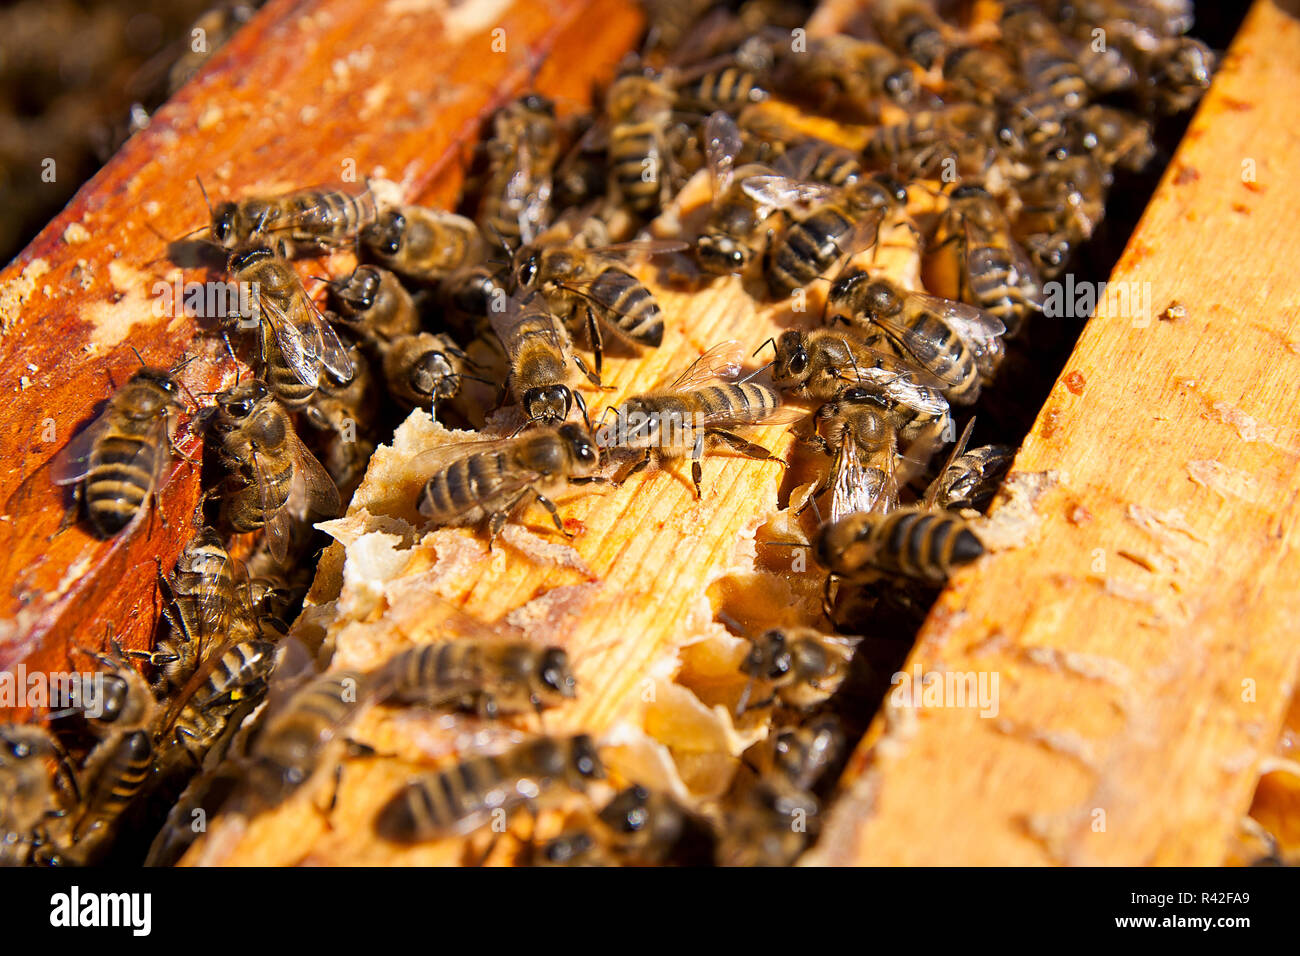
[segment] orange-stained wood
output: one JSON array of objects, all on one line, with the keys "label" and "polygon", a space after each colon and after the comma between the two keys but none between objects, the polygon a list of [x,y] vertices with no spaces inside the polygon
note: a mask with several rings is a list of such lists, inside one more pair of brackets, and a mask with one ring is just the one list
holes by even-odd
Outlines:
[{"label": "orange-stained wood", "polygon": [[[153,365],[171,365],[186,351],[204,356],[183,373],[191,391],[209,391],[232,379],[213,336],[199,336],[194,319],[154,316],[154,284],[176,277],[163,237],[180,237],[207,223],[197,176],[214,200],[321,183],[383,177],[399,183],[406,197],[434,204],[453,202],[483,121],[502,102],[529,83],[534,63],[546,60],[535,85],[567,104],[584,101],[640,34],[642,17],[630,0],[476,0],[449,3],[432,0],[273,0],[78,195],[0,276],[0,377],[10,391],[0,443],[0,497],[4,513],[0,535],[0,668],[25,661],[30,670],[63,668],[71,645],[100,644],[108,627],[130,648],[148,644],[160,606],[155,587],[155,556],[168,569],[187,535],[198,490],[197,468],[176,460],[161,495],[161,515],[130,537],[98,542],[82,521],[51,540],[73,496],[50,483],[49,458],[91,420],[109,394],[138,367],[133,346]],[[188,267],[184,281],[224,278],[218,272]],[[183,442],[187,454],[198,457],[200,441]]]}]

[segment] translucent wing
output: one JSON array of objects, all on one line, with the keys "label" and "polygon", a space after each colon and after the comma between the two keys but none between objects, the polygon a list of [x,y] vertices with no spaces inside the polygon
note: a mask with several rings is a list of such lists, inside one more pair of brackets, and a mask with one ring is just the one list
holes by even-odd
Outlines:
[{"label": "translucent wing", "polygon": [[842,191],[828,185],[798,181],[779,175],[749,176],[742,181],[742,188],[746,194],[759,203],[788,211],[806,211],[819,205],[834,201],[842,196]]},{"label": "translucent wing", "polygon": [[727,340],[712,347],[700,356],[676,379],[669,386],[670,391],[688,391],[721,381],[732,381],[739,377],[746,355],[746,348],[738,340]]},{"label": "translucent wing", "polygon": [[898,506],[898,480],[895,468],[896,448],[893,441],[884,449],[866,459],[858,442],[846,435],[838,450],[832,466],[834,470],[831,501],[831,522],[854,513],[884,513]]},{"label": "translucent wing", "polygon": [[331,519],[342,513],[340,496],[332,478],[307,447],[295,435],[291,435],[290,440],[293,447],[294,475],[288,510],[295,516],[306,517],[310,515]]},{"label": "translucent wing", "polygon": [[90,459],[96,445],[108,429],[110,408],[106,408],[92,423],[76,435],[53,456],[50,464],[52,480],[57,485],[68,485],[81,481],[90,470]]},{"label": "translucent wing", "polygon": [[282,505],[278,502],[274,486],[267,472],[267,465],[262,455],[254,451],[251,458],[253,480],[256,486],[260,508],[262,512],[266,542],[269,551],[278,563],[283,563],[287,559],[289,547],[292,537],[292,526],[294,519],[287,502]]},{"label": "translucent wing", "polygon": [[[907,292],[906,296],[910,304],[939,318],[971,351],[982,374],[992,375],[1003,352],[1000,337],[1005,330],[1003,323],[992,314],[975,306],[919,292]],[[934,351],[934,345],[917,330],[913,323],[882,317],[874,320],[906,349],[916,355],[924,355]],[[946,385],[956,384],[958,372],[955,368],[947,375],[936,375]]]},{"label": "translucent wing", "polygon": [[512,361],[517,357],[522,341],[520,333],[525,330],[532,334],[543,334],[552,346],[562,352],[567,351],[568,339],[560,324],[542,296],[531,293],[525,298],[512,297],[508,300],[506,309],[500,312],[489,309],[489,321]]},{"label": "translucent wing", "polygon": [[683,251],[689,248],[689,244],[681,240],[653,239],[643,239],[602,246],[591,250],[592,254],[601,258],[616,260],[627,260],[642,256],[646,257]]},{"label": "translucent wing", "polygon": [[943,480],[948,470],[964,452],[966,448],[975,423],[975,419],[973,415],[964,429],[962,434],[950,453],[942,468],[940,468],[935,478],[928,487],[923,499],[924,505],[928,508],[933,508],[939,493],[942,489]]},{"label": "translucent wing", "polygon": [[286,364],[303,384],[315,386],[319,381],[320,360],[319,356],[320,338],[316,328],[310,321],[299,318],[292,319],[286,311],[269,296],[259,295],[259,308],[263,321],[268,324],[275,338],[276,344]]},{"label": "translucent wing", "polygon": [[734,120],[725,112],[716,111],[706,121],[704,132],[705,152],[714,202],[728,192],[733,182],[736,160],[743,147],[741,133]]},{"label": "translucent wing", "polygon": [[856,158],[852,151],[847,149],[828,149],[827,144],[819,141],[810,141],[797,144],[775,161],[775,172],[794,180],[811,180],[819,160],[832,154],[850,159]]},{"label": "translucent wing", "polygon": [[414,473],[427,478],[444,469],[452,463],[479,453],[493,453],[510,450],[519,440],[513,436],[480,440],[451,442],[428,449],[416,455],[410,462],[410,470]]},{"label": "translucent wing", "polygon": [[348,351],[306,290],[300,283],[297,294],[308,324],[313,327],[316,339],[314,352],[318,363],[331,372],[336,381],[343,383],[350,382],[355,371],[354,366]]},{"label": "translucent wing", "polygon": [[345,195],[357,205],[358,218],[357,227],[361,228],[375,220],[376,206],[373,195],[368,187],[359,191],[345,188],[337,184],[326,184],[293,191],[275,198],[272,202],[279,202],[297,195],[316,194],[318,198],[316,202],[302,205],[291,214],[276,220],[266,231],[287,231],[318,222],[331,211],[324,197]]},{"label": "translucent wing", "polygon": [[[1043,303],[1043,295],[1038,275],[1024,251],[1014,239],[1007,235],[1002,238],[1002,243],[1011,261],[1011,267],[1005,281],[1007,286],[1018,288],[1029,302],[1041,311]],[[974,233],[974,226],[967,220],[965,224],[965,243],[966,269],[968,275],[980,275],[1000,267],[1001,250],[981,241]]]}]

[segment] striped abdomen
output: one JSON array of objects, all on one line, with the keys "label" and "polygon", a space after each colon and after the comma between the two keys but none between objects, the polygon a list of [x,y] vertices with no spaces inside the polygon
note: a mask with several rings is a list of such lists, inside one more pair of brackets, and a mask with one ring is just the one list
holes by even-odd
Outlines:
[{"label": "striped abdomen", "polygon": [[273,330],[268,322],[262,321],[262,354],[264,366],[261,375],[281,404],[291,411],[299,410],[307,405],[317,390],[317,385],[303,383],[296,372],[286,363]]},{"label": "striped abdomen", "polygon": [[611,132],[610,159],[610,175],[617,191],[631,210],[639,214],[647,214],[658,208],[662,191],[661,180],[666,159],[661,141],[661,123],[654,119],[636,122],[628,122],[616,125]]},{"label": "striped abdomen", "polygon": [[963,339],[955,333],[949,325],[927,310],[910,323],[910,336],[901,340],[873,324],[864,330],[866,345],[875,349],[894,352],[928,372],[942,383],[941,390],[950,403],[961,405],[972,404],[979,396],[981,385],[980,372],[973,353]]},{"label": "striped abdomen", "polygon": [[1016,264],[1009,250],[998,245],[982,245],[966,254],[966,283],[971,303],[980,306],[995,315],[1006,327],[1006,338],[1014,337],[1035,307],[1026,295],[1022,284],[1026,278]]},{"label": "striped abdomen", "polygon": [[680,109],[710,113],[717,110],[735,113],[747,105],[765,100],[768,95],[752,72],[733,66],[729,66],[720,70],[709,72],[680,88],[677,92],[677,104]]},{"label": "striped abdomen", "polygon": [[871,165],[885,165],[896,164],[903,158],[916,150],[931,146],[938,142],[943,132],[942,114],[932,111],[922,111],[905,121],[880,127],[870,136],[863,150],[864,157]]},{"label": "striped abdomen", "polygon": [[590,301],[599,307],[599,317],[620,335],[637,343],[657,348],[662,342],[664,325],[660,308],[651,291],[633,275],[625,270],[614,267],[605,267],[587,289]]},{"label": "striped abdomen", "polygon": [[321,751],[354,716],[365,694],[365,676],[354,672],[342,671],[318,676],[296,692],[280,714],[272,717],[255,744],[254,756],[262,770],[270,772],[270,779],[264,777],[258,782],[269,785],[263,792],[264,797],[278,796],[305,781],[315,769]]},{"label": "striped abdomen", "polygon": [[780,403],[778,394],[767,387],[751,382],[721,383],[696,390],[692,393],[708,418],[717,423],[733,422],[739,424],[757,423],[767,419]]},{"label": "striped abdomen", "polygon": [[768,281],[773,293],[786,297],[796,289],[806,286],[828,271],[847,250],[844,245],[856,229],[844,210],[834,205],[823,205],[806,218],[792,223],[773,249],[769,259]]},{"label": "striped abdomen", "polygon": [[93,752],[89,761],[93,768],[90,779],[84,782],[83,811],[75,829],[79,839],[94,825],[114,820],[123,812],[141,790],[152,768],[154,751],[150,734],[142,729],[127,734],[100,745],[104,749]]},{"label": "striped abdomen", "polygon": [[324,239],[343,240],[354,236],[374,219],[374,206],[367,193],[356,195],[339,190],[305,190],[286,198],[288,218],[291,223],[291,238],[301,240]]},{"label": "striped abdomen", "polygon": [[[382,837],[398,842],[419,842],[454,834],[481,825],[485,813],[498,808],[509,814],[521,806],[526,799],[512,782],[520,779],[519,773],[512,771],[506,755],[472,757],[440,772],[425,774],[408,783],[381,811],[375,827]],[[498,796],[490,805],[487,796],[494,791]]]},{"label": "striped abdomen", "polygon": [[133,420],[110,428],[99,440],[90,455],[89,469],[85,478],[85,500],[89,518],[96,529],[102,536],[111,536],[127,526],[139,511],[154,489],[160,455],[151,423],[141,426]]},{"label": "striped abdomen", "polygon": [[443,641],[410,649],[395,656],[385,665],[383,679],[386,683],[386,693],[400,700],[435,704],[482,689],[486,678],[482,647],[478,642],[462,641]]},{"label": "striped abdomen", "polygon": [[875,544],[873,565],[886,573],[932,584],[943,584],[957,567],[972,562],[984,553],[983,545],[964,520],[941,512],[910,508],[898,510],[882,517],[872,528],[871,535]]},{"label": "striped abdomen", "polygon": [[220,735],[229,716],[240,703],[263,692],[266,680],[274,667],[276,645],[267,641],[251,640],[237,643],[224,653],[175,721],[175,736],[192,752],[200,751]]},{"label": "striped abdomen", "polygon": [[240,534],[261,529],[271,517],[287,504],[291,492],[294,472],[294,461],[290,454],[277,457],[261,456],[262,469],[260,482],[256,477],[248,478],[248,483],[229,497],[226,512],[233,529]]},{"label": "striped abdomen", "polygon": [[449,522],[471,514],[480,508],[487,508],[499,494],[509,472],[510,462],[506,451],[488,451],[476,453],[452,462],[427,480],[420,506],[421,513],[437,521]]}]

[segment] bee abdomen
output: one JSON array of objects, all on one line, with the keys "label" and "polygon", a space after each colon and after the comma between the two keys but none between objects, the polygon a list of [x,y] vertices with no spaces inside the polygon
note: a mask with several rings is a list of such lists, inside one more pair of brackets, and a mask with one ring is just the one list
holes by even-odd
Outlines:
[{"label": "bee abdomen", "polygon": [[612,161],[611,174],[627,206],[637,213],[647,213],[658,205],[661,189],[660,185],[662,158],[656,126],[652,123],[635,123],[616,128],[610,155]]},{"label": "bee abdomen", "polygon": [[607,268],[598,275],[590,287],[591,298],[605,308],[607,319],[620,334],[641,344],[656,347],[662,343],[664,325],[660,308],[652,293],[632,274],[621,269]]},{"label": "bee abdomen", "polygon": [[152,768],[153,748],[149,732],[139,730],[125,735],[113,745],[113,749],[102,765],[86,804],[86,817],[91,821],[111,819],[121,813],[140,791]]},{"label": "bee abdomen", "polygon": [[157,449],[137,437],[110,434],[96,448],[91,470],[85,479],[85,494],[88,513],[94,526],[103,533],[113,533],[126,526],[138,511],[153,488]]},{"label": "bee abdomen", "polygon": [[953,516],[928,511],[906,510],[896,512],[886,517],[877,531],[883,543],[876,558],[882,570],[934,584],[943,584],[955,568],[971,562],[983,554],[983,545],[964,521]]}]

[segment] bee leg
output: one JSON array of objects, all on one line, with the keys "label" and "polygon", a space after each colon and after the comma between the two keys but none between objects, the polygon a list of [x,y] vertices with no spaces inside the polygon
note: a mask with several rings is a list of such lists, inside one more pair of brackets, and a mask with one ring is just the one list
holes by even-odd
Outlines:
[{"label": "bee leg", "polygon": [[82,509],[83,493],[83,484],[79,481],[74,487],[72,507],[64,512],[58,528],[46,540],[51,541],[64,532],[75,523]]},{"label": "bee leg", "polygon": [[168,443],[173,454],[182,460],[194,466],[200,466],[202,463],[202,459],[195,459],[187,456],[179,446],[175,443],[174,436],[168,435]]},{"label": "bee leg", "polygon": [[586,311],[588,333],[593,352],[594,364],[594,369],[597,376],[601,376],[603,365],[603,339],[593,311],[588,304]]},{"label": "bee leg", "polygon": [[746,456],[758,460],[771,460],[779,462],[783,465],[789,464],[784,460],[778,457],[764,447],[748,441],[733,433],[720,430],[711,430],[707,434],[727,444],[737,451]]},{"label": "bee leg", "polygon": [[550,514],[552,520],[558,530],[568,538],[573,538],[574,534],[565,529],[556,507],[552,501],[540,493],[533,490],[537,502],[547,509]]},{"label": "bee leg", "polygon": [[620,485],[633,475],[645,469],[651,461],[653,456],[652,450],[648,449],[642,459],[635,464],[623,475],[615,482]]},{"label": "bee leg", "polygon": [[598,372],[594,372],[588,368],[581,358],[575,354],[573,358],[574,363],[594,387],[602,387],[600,376]]},{"label": "bee leg", "polygon": [[829,486],[831,474],[829,470],[818,482],[810,492],[804,501],[795,512],[796,517],[801,516],[809,507],[813,505],[817,497],[824,493]]},{"label": "bee leg", "polygon": [[827,578],[823,590],[823,597],[822,601],[823,611],[827,619],[833,626],[835,622],[834,606],[838,595],[838,578],[831,573]]}]

